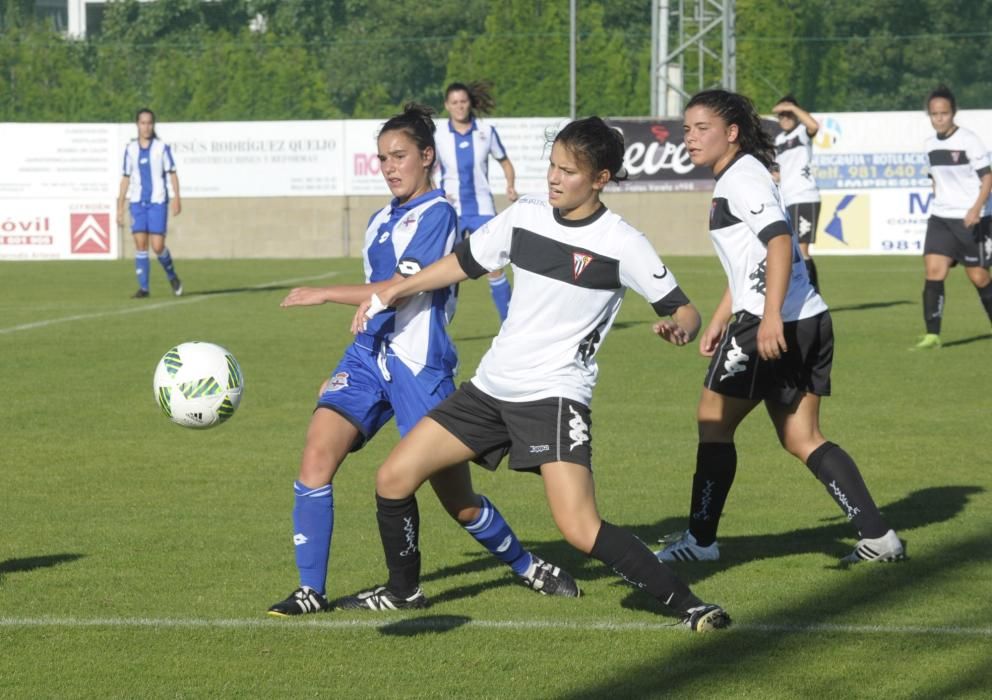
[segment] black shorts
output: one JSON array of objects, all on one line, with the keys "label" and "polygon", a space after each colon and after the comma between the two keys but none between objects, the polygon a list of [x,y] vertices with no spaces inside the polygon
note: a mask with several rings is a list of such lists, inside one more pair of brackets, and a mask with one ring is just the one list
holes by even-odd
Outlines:
[{"label": "black shorts", "polygon": [[804,202],[787,206],[787,212],[798,237],[799,243],[810,244],[815,243],[821,202]]},{"label": "black shorts", "polygon": [[787,350],[778,360],[768,361],[761,360],[758,355],[756,337],[761,318],[747,312],[738,312],[729,325],[722,344],[712,358],[704,384],[709,389],[723,395],[742,399],[765,400],[785,405],[793,405],[805,392],[820,396],[829,396],[833,348],[832,321],[828,310],[816,316],[783,324]]},{"label": "black shorts", "polygon": [[953,219],[931,215],[928,220],[923,255],[934,254],[945,256],[966,267],[989,267],[992,262],[992,216],[982,217],[978,224],[970,228],[964,226],[963,219]]},{"label": "black shorts", "polygon": [[588,406],[570,399],[557,397],[526,402],[508,402],[493,398],[466,381],[451,395],[426,414],[469,447],[476,455],[474,461],[487,469],[495,470],[503,458],[509,453],[509,467],[515,470],[538,471],[542,464],[559,461],[575,463],[591,468],[591,414]]}]

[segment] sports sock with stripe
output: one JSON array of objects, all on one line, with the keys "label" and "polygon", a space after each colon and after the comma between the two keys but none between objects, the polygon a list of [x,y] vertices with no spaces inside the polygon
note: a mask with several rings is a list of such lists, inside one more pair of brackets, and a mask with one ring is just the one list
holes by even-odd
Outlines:
[{"label": "sports sock with stripe", "polygon": [[923,295],[923,303],[924,319],[926,326],[927,333],[939,335],[941,328],[941,321],[943,312],[945,284],[943,280],[926,280]]},{"label": "sports sock with stripe", "polygon": [[147,291],[149,287],[150,267],[148,250],[143,251],[136,251],[135,256],[135,270],[139,287],[141,289]]},{"label": "sports sock with stripe", "polygon": [[511,567],[515,573],[522,576],[526,573],[531,564],[532,558],[531,554],[525,550],[517,537],[496,507],[483,495],[480,515],[472,522],[464,525],[465,530],[497,558]]},{"label": "sports sock with stripe", "polygon": [[331,483],[312,490],[297,480],[294,484],[294,498],[295,502],[293,512],[295,558],[301,585],[311,588],[322,594],[325,590],[334,518],[333,489]]},{"label": "sports sock with stripe", "polygon": [[170,252],[168,248],[163,248],[162,253],[158,255],[158,260],[166,273],[168,280],[172,280],[176,278],[176,274]]}]

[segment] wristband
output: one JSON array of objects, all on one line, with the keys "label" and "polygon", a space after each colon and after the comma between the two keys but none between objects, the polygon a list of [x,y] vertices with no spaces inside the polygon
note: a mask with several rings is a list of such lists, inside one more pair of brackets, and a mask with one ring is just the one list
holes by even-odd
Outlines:
[{"label": "wristband", "polygon": [[377,294],[372,293],[369,307],[365,312],[365,317],[371,320],[374,316],[388,308],[380,299]]}]

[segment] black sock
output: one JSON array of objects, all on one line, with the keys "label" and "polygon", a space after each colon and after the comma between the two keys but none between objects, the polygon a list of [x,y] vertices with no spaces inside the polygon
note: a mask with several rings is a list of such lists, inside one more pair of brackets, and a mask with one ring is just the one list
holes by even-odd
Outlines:
[{"label": "black sock", "polygon": [[693,483],[689,529],[699,545],[708,546],[716,540],[716,533],[726,500],[735,477],[737,461],[737,456],[734,443],[700,442],[697,448],[697,463]]},{"label": "black sock", "polygon": [[944,305],[944,281],[926,280],[923,295],[924,319],[926,326],[927,333],[934,334],[940,334],[941,322]]},{"label": "black sock", "polygon": [[400,499],[387,499],[376,494],[377,512],[377,519],[389,575],[387,587],[393,594],[403,597],[408,597],[414,593],[419,585],[421,559],[419,548],[419,512],[415,495]]},{"label": "black sock", "polygon": [[812,258],[805,258],[804,261],[810,281],[814,289],[819,293],[818,275],[815,263]]},{"label": "black sock", "polygon": [[663,604],[682,614],[702,603],[665,563],[660,562],[641,540],[628,531],[603,521],[590,555],[610,567],[629,583],[653,596]]},{"label": "black sock", "polygon": [[811,471],[826,487],[828,492],[858,529],[862,538],[879,538],[890,529],[871,497],[855,462],[842,448],[829,441],[824,443],[811,453],[807,460],[807,466]]},{"label": "black sock", "polygon": [[991,322],[992,320],[992,283],[984,287],[977,290],[980,300],[983,305]]}]

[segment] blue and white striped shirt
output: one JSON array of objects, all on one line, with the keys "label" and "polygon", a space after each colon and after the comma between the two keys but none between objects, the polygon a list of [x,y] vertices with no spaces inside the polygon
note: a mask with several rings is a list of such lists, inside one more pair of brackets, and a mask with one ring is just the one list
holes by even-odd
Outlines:
[{"label": "blue and white striped shirt", "polygon": [[496,213],[492,192],[488,179],[488,159],[491,154],[498,162],[507,159],[507,154],[494,127],[478,119],[473,119],[471,129],[465,134],[460,134],[449,119],[446,126],[439,129],[435,135],[438,159],[440,164],[442,185],[446,196],[461,218],[482,216],[491,217]]},{"label": "blue and white striped shirt", "polygon": [[123,161],[123,175],[130,178],[128,193],[129,201],[133,203],[155,204],[164,203],[169,200],[166,179],[166,174],[176,171],[176,164],[169,146],[155,137],[145,149],[141,147],[138,140],[133,140],[126,146]]}]

